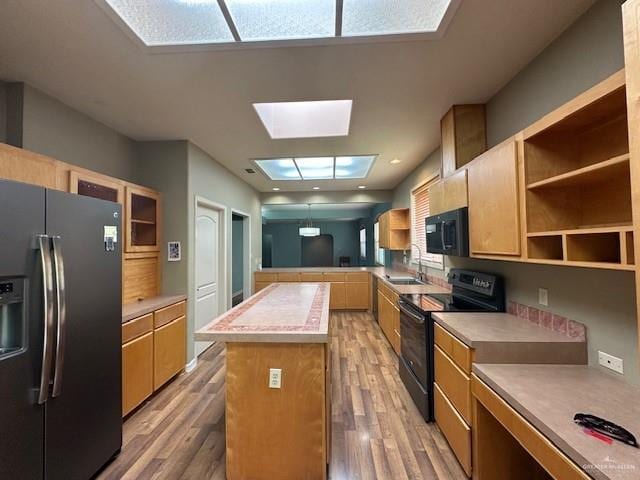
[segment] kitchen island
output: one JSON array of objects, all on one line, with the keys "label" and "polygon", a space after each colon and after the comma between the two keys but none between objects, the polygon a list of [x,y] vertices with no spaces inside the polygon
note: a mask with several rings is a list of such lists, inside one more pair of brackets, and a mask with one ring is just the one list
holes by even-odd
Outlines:
[{"label": "kitchen island", "polygon": [[197,341],[226,341],[226,475],[229,480],[244,479],[326,479],[330,433],[330,361],[329,342],[330,334],[329,311],[330,284],[326,283],[292,283],[270,285],[229,311],[215,319],[194,334]]}]

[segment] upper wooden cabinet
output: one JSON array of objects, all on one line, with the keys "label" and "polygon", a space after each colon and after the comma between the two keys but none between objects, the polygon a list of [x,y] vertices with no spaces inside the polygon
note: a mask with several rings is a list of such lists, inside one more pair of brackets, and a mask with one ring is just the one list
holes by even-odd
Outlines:
[{"label": "upper wooden cabinet", "polygon": [[468,206],[467,181],[467,170],[463,169],[429,187],[429,214],[433,215]]},{"label": "upper wooden cabinet", "polygon": [[511,140],[494,147],[477,158],[468,168],[469,226],[470,254],[493,255],[521,255],[520,234],[520,221],[518,191],[518,168],[516,142]]},{"label": "upper wooden cabinet", "polygon": [[157,192],[140,187],[126,186],[126,216],[125,220],[126,238],[125,252],[141,252],[158,251],[160,248],[159,240],[160,196]]},{"label": "upper wooden cabinet", "polygon": [[408,208],[391,209],[383,214],[379,217],[379,237],[380,247],[391,250],[409,250],[411,241],[410,228],[410,217]]},{"label": "upper wooden cabinet", "polygon": [[485,107],[482,103],[472,105],[454,105],[445,115],[441,121],[442,178],[446,178],[478,156],[486,150],[486,130]]},{"label": "upper wooden cabinet", "polygon": [[76,170],[70,170],[69,175],[69,192],[81,195],[124,204],[124,188],[123,183],[102,175],[91,172]]}]

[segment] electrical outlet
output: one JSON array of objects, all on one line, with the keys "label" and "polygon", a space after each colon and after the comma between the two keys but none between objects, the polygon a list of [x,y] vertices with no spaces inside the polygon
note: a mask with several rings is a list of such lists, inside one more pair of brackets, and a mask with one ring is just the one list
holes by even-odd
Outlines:
[{"label": "electrical outlet", "polygon": [[544,288],[539,288],[538,291],[538,302],[539,304],[544,306],[548,306],[548,290]]},{"label": "electrical outlet", "polygon": [[281,369],[271,368],[269,371],[269,388],[281,389]]},{"label": "electrical outlet", "polygon": [[623,360],[620,358],[611,355],[601,351],[598,351],[598,360],[600,365],[604,367],[612,370],[618,373],[623,374]]}]

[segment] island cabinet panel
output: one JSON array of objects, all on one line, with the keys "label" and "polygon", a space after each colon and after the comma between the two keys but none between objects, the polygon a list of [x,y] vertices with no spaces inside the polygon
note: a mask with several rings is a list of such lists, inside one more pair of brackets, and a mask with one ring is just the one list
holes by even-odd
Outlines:
[{"label": "island cabinet panel", "polygon": [[122,348],[122,415],[125,416],[138,406],[153,393],[153,351],[154,345],[152,332],[148,332],[142,336],[124,344]]},{"label": "island cabinet panel", "polygon": [[[324,344],[241,343],[231,342],[227,344],[226,363],[226,475],[229,480],[251,479],[255,480],[270,479],[288,480],[311,479],[325,479],[327,468],[327,410],[326,353]],[[271,368],[281,368],[281,388],[269,388],[269,372]]]},{"label": "island cabinet panel", "polygon": [[186,362],[186,318],[183,316],[159,328],[154,331],[154,365],[153,369],[154,389],[158,389],[165,383],[183,369]]},{"label": "island cabinet panel", "polygon": [[475,160],[468,168],[469,232],[470,250],[472,254],[518,256],[521,252],[521,242],[519,202],[518,193],[518,168],[516,142],[512,140],[499,145],[486,152]]}]

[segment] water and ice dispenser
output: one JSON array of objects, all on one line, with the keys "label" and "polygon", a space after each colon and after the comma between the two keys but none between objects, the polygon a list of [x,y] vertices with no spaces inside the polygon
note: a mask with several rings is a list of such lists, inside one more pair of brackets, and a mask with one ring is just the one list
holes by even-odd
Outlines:
[{"label": "water and ice dispenser", "polygon": [[24,305],[24,292],[25,278],[0,278],[0,361],[7,357],[26,349],[26,309]]}]

